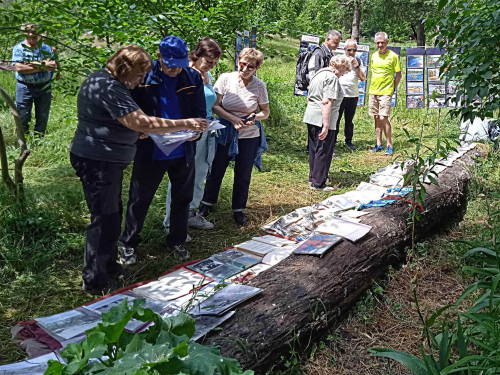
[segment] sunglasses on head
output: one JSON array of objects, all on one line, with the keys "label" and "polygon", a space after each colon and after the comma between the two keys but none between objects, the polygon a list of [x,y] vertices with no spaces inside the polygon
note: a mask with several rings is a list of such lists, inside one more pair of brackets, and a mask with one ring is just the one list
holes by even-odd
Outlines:
[{"label": "sunglasses on head", "polygon": [[253,65],[243,61],[241,61],[240,60],[239,65],[242,69],[246,67],[249,70],[256,70],[257,68],[257,67]]},{"label": "sunglasses on head", "polygon": [[358,50],[356,49],[345,49],[349,52],[355,52]]}]

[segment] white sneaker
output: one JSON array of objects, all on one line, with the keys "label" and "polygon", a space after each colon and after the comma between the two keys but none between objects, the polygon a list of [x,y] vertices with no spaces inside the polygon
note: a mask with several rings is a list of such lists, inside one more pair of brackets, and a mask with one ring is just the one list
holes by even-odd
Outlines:
[{"label": "white sneaker", "polygon": [[327,192],[331,191],[335,191],[337,189],[335,188],[330,186],[326,186],[322,188],[314,187],[315,186],[310,186],[310,189],[313,190],[327,191]]},{"label": "white sneaker", "polygon": [[[185,243],[188,243],[192,241],[192,238],[188,233],[185,241]],[[169,227],[164,227],[164,231],[167,236],[169,233]]]},{"label": "white sneaker", "polygon": [[188,218],[188,226],[193,228],[202,229],[206,230],[213,229],[214,225],[210,222],[204,217],[200,215],[194,215]]}]

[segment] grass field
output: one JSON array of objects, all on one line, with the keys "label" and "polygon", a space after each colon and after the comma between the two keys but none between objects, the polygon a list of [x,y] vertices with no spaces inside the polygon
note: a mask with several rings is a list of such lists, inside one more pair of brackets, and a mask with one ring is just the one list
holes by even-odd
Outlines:
[{"label": "grass field", "polygon": [[[89,216],[80,183],[70,165],[68,148],[76,126],[76,97],[64,97],[56,92],[46,137],[37,141],[30,140],[31,155],[25,165],[25,183],[28,200],[28,209],[21,214],[0,183],[0,304],[0,364],[21,360],[25,354],[16,344],[11,343],[9,329],[19,321],[69,310],[93,299],[80,291],[86,226]],[[213,230],[205,232],[190,230],[193,240],[188,246],[193,259],[204,258],[258,234],[260,226],[296,208],[324,199],[328,193],[310,191],[307,183],[308,161],[305,149],[307,135],[305,125],[301,122],[306,104],[305,98],[293,97],[293,85],[298,44],[296,40],[275,38],[264,41],[265,51],[280,50],[273,58],[267,58],[258,75],[266,82],[270,99],[271,117],[263,122],[270,150],[263,157],[263,173],[254,171],[247,211],[250,223],[243,228],[237,227],[232,220],[230,206],[233,173],[229,168],[223,183],[217,210],[209,219],[216,225]],[[380,154],[375,155],[366,151],[374,145],[373,119],[368,116],[367,107],[359,107],[355,119],[354,143],[359,150],[352,152],[343,144],[342,133],[330,171],[330,178],[339,193],[355,188],[360,181],[367,181],[373,171],[390,163],[394,159]],[[156,277],[175,264],[175,259],[166,255],[162,223],[167,185],[166,177],[152,202],[143,232],[144,241],[139,248],[139,260],[130,283]],[[400,95],[397,108],[393,109],[392,122],[395,139],[403,141],[403,147],[411,147],[405,140],[403,128],[416,135],[423,120],[432,126],[425,127],[424,140],[431,147],[435,142],[436,110],[408,110],[404,108],[404,95]],[[11,116],[4,108],[0,113],[0,124],[7,139],[9,158],[16,158],[17,152]],[[452,119],[443,112],[441,120],[441,133],[451,135],[458,132],[458,121]],[[0,82],[12,95],[15,91],[14,74],[0,73]],[[127,199],[130,170],[129,166],[124,183],[124,203]],[[485,213],[483,207],[472,210],[479,217]],[[404,94],[404,77],[399,89]],[[471,233],[476,233],[478,229],[470,228]],[[290,56],[282,56],[284,51]]]}]

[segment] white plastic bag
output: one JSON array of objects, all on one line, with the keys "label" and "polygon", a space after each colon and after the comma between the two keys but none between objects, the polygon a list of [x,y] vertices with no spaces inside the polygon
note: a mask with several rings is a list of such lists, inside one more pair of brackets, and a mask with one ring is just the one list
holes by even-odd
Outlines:
[{"label": "white plastic bag", "polygon": [[489,135],[488,131],[489,127],[489,123],[495,120],[486,118],[482,120],[478,117],[474,119],[472,125],[469,119],[468,121],[462,122],[461,127],[461,134],[460,139],[467,142],[483,140],[489,140]]}]

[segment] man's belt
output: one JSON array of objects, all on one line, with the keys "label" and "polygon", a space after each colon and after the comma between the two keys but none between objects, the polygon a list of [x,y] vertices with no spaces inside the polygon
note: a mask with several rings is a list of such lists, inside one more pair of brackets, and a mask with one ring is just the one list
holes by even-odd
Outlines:
[{"label": "man's belt", "polygon": [[48,81],[43,82],[39,83],[30,83],[22,81],[18,79],[17,81],[20,83],[25,85],[29,87],[43,87],[50,83],[50,80]]}]

